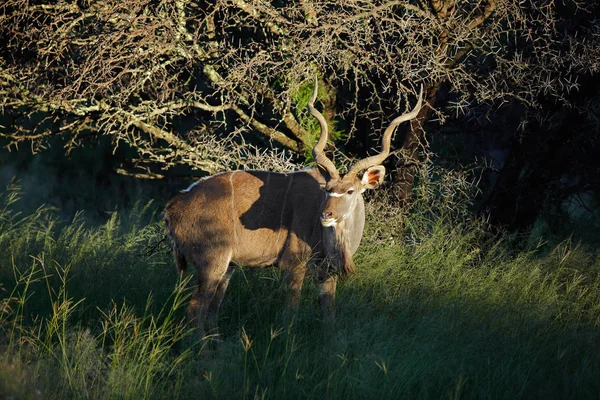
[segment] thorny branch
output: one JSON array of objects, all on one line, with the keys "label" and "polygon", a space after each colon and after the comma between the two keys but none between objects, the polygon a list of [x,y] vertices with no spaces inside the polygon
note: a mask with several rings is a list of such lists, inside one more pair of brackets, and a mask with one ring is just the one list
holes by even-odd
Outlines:
[{"label": "thorny branch", "polygon": [[[99,134],[110,135],[115,146],[125,142],[139,151],[138,164],[163,171],[181,163],[209,173],[233,167],[272,165],[273,152],[255,152],[254,148],[272,144],[296,154],[304,154],[312,141],[314,124],[301,107],[315,74],[321,76],[336,102],[322,103],[325,115],[350,121],[367,120],[376,132],[409,104],[421,82],[429,89],[431,100],[443,83],[452,94],[452,102],[440,106],[429,103],[441,123],[448,113],[468,114],[476,104],[500,105],[515,99],[535,109],[541,95],[566,103],[569,91],[577,90],[577,73],[599,71],[598,53],[599,29],[581,32],[579,38],[558,30],[554,2],[531,0],[368,0],[276,2],[252,0],[187,1],[110,0],[56,1],[5,0],[0,6],[0,41],[6,44],[0,54],[0,106],[3,114],[11,117],[10,125],[0,131],[11,147],[27,142],[41,149],[49,136],[64,135],[68,149]],[[288,167],[289,153],[277,152],[280,168]],[[354,122],[348,127],[350,135],[370,135],[356,130]],[[372,135],[375,139],[365,141],[376,146],[380,137]]]}]

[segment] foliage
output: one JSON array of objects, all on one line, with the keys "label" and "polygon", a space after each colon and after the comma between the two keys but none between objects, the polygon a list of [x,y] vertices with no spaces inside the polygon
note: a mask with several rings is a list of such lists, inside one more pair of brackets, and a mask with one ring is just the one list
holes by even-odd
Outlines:
[{"label": "foliage", "polygon": [[[598,73],[598,24],[589,18],[596,8],[595,2],[578,1],[561,6],[552,1],[516,0],[455,1],[449,0],[256,2],[243,0],[210,2],[125,0],[49,1],[8,0],[1,4],[0,40],[7,45],[0,53],[0,89],[7,136],[14,147],[26,141],[39,150],[48,136],[59,135],[68,138],[68,149],[100,134],[109,134],[115,147],[126,143],[137,150],[137,160],[127,167],[144,176],[163,176],[166,169],[182,164],[197,170],[211,172],[273,160],[268,144],[273,143],[300,154],[312,144],[295,93],[318,75],[336,101],[322,103],[329,117],[336,113],[348,120],[348,135],[359,135],[363,154],[373,146],[368,130],[356,132],[360,121],[378,128],[390,121],[423,83],[431,108],[442,83],[449,94],[443,107],[434,110],[441,121],[451,112],[484,121],[486,117],[476,105],[499,105],[516,100],[537,110],[542,98],[569,104],[568,94],[578,90],[578,76]],[[260,155],[254,162],[247,160],[248,153],[255,154],[257,145]]]},{"label": "foliage", "polygon": [[445,193],[443,181],[420,179],[421,190],[410,216],[384,205],[384,199],[369,200],[367,228],[357,259],[358,275],[339,285],[337,324],[327,331],[318,320],[315,285],[305,285],[303,304],[291,324],[284,323],[279,276],[274,270],[240,270],[235,273],[221,311],[221,326],[225,338],[218,353],[209,354],[184,322],[184,310],[191,282],[178,280],[168,251],[148,251],[163,235],[161,226],[146,205],[118,214],[96,228],[82,222],[79,216],[72,221],[58,221],[53,210],[43,207],[28,216],[13,212],[18,203],[18,186],[5,191],[0,206],[0,392],[3,397],[26,398],[164,398],[405,398],[510,398],[591,398],[599,393],[600,269],[598,253],[567,240],[554,246],[515,247],[509,236],[492,234],[485,223],[464,213],[466,195]]}]

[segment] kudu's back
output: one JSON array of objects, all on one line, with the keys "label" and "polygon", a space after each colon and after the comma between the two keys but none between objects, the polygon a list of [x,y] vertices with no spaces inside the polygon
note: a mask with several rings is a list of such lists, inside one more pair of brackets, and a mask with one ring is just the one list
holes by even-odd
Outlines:
[{"label": "kudu's back", "polygon": [[165,215],[166,224],[173,243],[175,258],[179,269],[184,270],[188,260],[196,266],[209,264],[215,258],[224,259],[242,266],[265,266],[275,264],[293,264],[305,261],[321,251],[321,228],[319,217],[325,198],[322,188],[326,181],[317,170],[307,170],[288,174],[259,171],[236,171],[219,174],[199,181],[183,192],[174,197],[167,205]]}]

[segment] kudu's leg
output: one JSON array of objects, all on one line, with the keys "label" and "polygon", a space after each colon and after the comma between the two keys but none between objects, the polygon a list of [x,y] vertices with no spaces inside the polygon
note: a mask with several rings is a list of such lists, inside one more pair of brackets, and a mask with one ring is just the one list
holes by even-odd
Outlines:
[{"label": "kudu's leg", "polygon": [[221,278],[209,307],[207,321],[207,327],[210,333],[219,336],[218,321],[218,316],[221,303],[225,294],[231,278],[235,270],[235,266],[229,265],[225,273]]},{"label": "kudu's leg", "polygon": [[283,274],[283,282],[286,293],[288,310],[294,313],[298,310],[301,298],[301,292],[306,271],[306,265],[303,263],[291,267],[285,268]]},{"label": "kudu's leg", "polygon": [[212,322],[216,320],[211,314],[212,310],[210,306],[214,298],[218,291],[222,279],[227,273],[230,258],[228,253],[227,256],[218,256],[208,259],[204,257],[202,260],[194,260],[197,267],[197,272],[198,278],[197,287],[190,301],[188,308],[188,316],[190,320],[196,324],[200,338],[202,339],[213,334],[210,330],[216,328]]},{"label": "kudu's leg", "polygon": [[319,299],[319,303],[321,308],[322,314],[322,318],[325,323],[330,326],[334,324],[335,318],[335,297],[337,282],[337,276],[332,275],[327,277],[324,281],[318,283]]}]

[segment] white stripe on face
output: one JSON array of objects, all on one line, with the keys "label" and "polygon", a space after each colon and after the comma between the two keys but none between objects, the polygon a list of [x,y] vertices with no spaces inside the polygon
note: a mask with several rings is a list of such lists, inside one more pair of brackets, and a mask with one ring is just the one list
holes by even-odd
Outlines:
[{"label": "white stripe on face", "polygon": [[327,192],[328,194],[328,196],[333,197],[341,197],[345,195],[345,193],[339,193],[331,192]]}]

